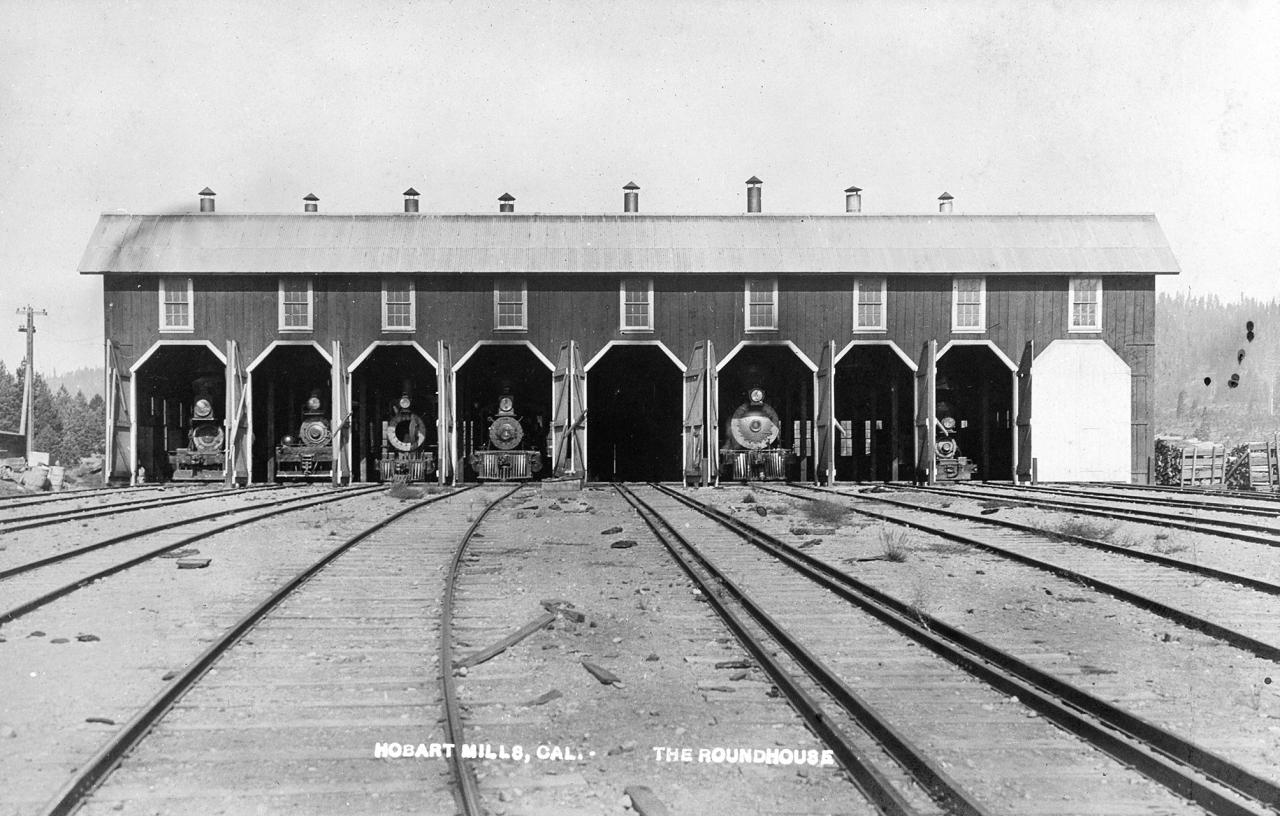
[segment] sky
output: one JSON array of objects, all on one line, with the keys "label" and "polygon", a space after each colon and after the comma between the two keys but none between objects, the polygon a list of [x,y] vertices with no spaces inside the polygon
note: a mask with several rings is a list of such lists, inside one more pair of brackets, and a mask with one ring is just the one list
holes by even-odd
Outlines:
[{"label": "sky", "polygon": [[947,2],[469,2],[144,2],[69,0],[0,0],[0,314],[11,315],[12,329],[0,332],[0,359],[13,371],[26,352],[17,309],[30,305],[49,314],[37,317],[37,369],[45,373],[102,364],[101,277],[77,275],[78,264],[100,212],[195,212],[202,187],[216,191],[218,212],[294,212],[314,192],[323,212],[397,212],[410,185],[420,191],[422,212],[492,212],[504,191],[516,196],[518,212],[616,212],[627,181],[640,184],[642,212],[733,213],[745,210],[745,179],[761,177],[765,213],[842,213],[846,186],[862,187],[864,213],[929,213],[947,190],[958,213],[1156,213],[1184,272],[1159,281],[1160,291],[1280,298],[1280,12],[1276,2],[991,1]]}]

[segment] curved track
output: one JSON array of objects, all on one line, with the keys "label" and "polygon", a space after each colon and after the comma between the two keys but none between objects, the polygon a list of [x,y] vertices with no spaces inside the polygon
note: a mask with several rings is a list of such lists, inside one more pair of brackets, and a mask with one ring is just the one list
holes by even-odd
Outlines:
[{"label": "curved track", "polygon": [[[790,484],[791,491],[760,485],[756,488],[809,500],[821,497],[845,499],[844,505],[859,515],[915,529],[1010,559],[1108,594],[1265,659],[1280,661],[1280,640],[1273,622],[1280,613],[1280,585],[1207,566],[997,519],[888,498],[881,494],[849,494],[834,490]],[[928,524],[920,520],[921,513],[937,518]],[[870,509],[870,504],[888,505],[884,511]],[[1151,569],[1151,562],[1165,569]]]},{"label": "curved track", "polygon": [[176,496],[167,496],[156,498],[128,499],[124,501],[69,509],[53,510],[14,516],[0,516],[0,534],[7,534],[15,532],[117,514],[122,511],[138,511],[162,508],[203,500],[257,493],[283,489],[278,485],[265,485],[255,487],[218,490],[203,490]]},{"label": "curved track", "polygon": [[[312,812],[360,812],[481,813],[468,763],[455,751],[447,763],[413,759],[417,739],[431,733],[442,717],[454,742],[463,743],[460,722],[452,690],[448,588],[472,532],[491,508],[518,489],[514,488],[487,505],[469,527],[460,512],[419,513],[433,504],[447,502],[460,491],[415,502],[342,542],[248,613],[179,674],[103,746],[47,804],[44,814],[116,812],[126,807],[141,812],[279,812],[299,808]],[[431,564],[447,572],[442,588],[421,578],[434,576]],[[407,742],[412,771],[396,762]],[[430,608],[440,589],[446,594],[435,616]],[[436,680],[422,673],[423,662],[434,665]],[[280,784],[284,778],[312,780],[302,785]],[[430,639],[439,638],[439,652],[430,649]]]},{"label": "curved track", "polygon": [[[20,597],[19,602],[0,612],[0,624],[8,623],[78,589],[152,559],[220,533],[275,516],[380,491],[384,486],[376,485],[371,487],[347,488],[320,497],[291,495],[285,498],[238,508],[224,508],[215,512],[132,531],[90,544],[56,553],[0,571],[0,585],[5,588],[6,604]],[[230,521],[218,523],[213,520],[231,515],[238,516]],[[188,534],[175,538],[174,531],[184,529]]]},{"label": "curved track", "polygon": [[[1186,514],[1166,513],[1123,506],[1124,499],[1106,500],[1102,494],[1088,497],[1088,501],[1075,501],[1038,495],[1014,486],[985,484],[981,487],[914,487],[909,489],[953,497],[989,499],[1049,510],[1059,510],[1116,520],[1128,521],[1196,532],[1280,548],[1280,517],[1274,524],[1260,524],[1225,518],[1208,518],[1203,515],[1206,511],[1190,508]],[[1231,508],[1225,507],[1218,511],[1228,516],[1233,512]]]},{"label": "curved track", "polygon": [[[932,752],[950,757],[952,774],[979,801],[990,794],[991,781],[1009,770],[999,763],[983,764],[983,748],[1009,761],[1027,744],[1047,745],[1061,734],[1039,730],[1046,720],[1078,736],[1081,740],[1213,813],[1261,813],[1280,799],[1280,788],[1268,780],[1113,705],[1095,697],[791,547],[732,516],[666,488],[652,486],[642,492],[652,511],[663,516],[669,533],[680,529],[684,548],[703,552],[702,565],[717,568],[711,586],[741,597],[740,582],[762,607],[780,609],[805,641],[815,643],[861,685],[881,691],[878,698],[896,724]],[[1116,788],[1073,791],[1062,798],[1082,797],[1089,812],[1116,812],[1136,807]],[[1098,761],[1078,742],[1075,749],[1064,748],[1053,773],[1071,775],[1070,767]],[[1036,713],[1007,719],[988,714],[1011,696]],[[1043,801],[1054,783],[1024,769],[1019,783],[1044,786],[1027,797]],[[941,726],[952,720],[964,724],[959,730]],[[857,654],[847,655],[848,643],[858,643]],[[934,800],[943,809],[959,806]],[[1179,812],[1176,805],[1166,805],[1166,812]],[[935,796],[938,788],[922,782]],[[815,591],[814,583],[832,594]],[[752,651],[769,651],[766,644]]]}]

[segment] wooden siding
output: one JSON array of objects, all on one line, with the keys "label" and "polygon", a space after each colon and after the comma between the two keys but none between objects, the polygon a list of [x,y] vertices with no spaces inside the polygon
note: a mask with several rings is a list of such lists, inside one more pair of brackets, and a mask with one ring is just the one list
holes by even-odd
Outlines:
[{"label": "wooden siding", "polygon": [[315,340],[328,350],[332,340],[340,340],[350,361],[373,341],[415,339],[432,355],[440,338],[452,345],[456,359],[479,341],[527,340],[552,359],[562,341],[577,339],[585,361],[613,340],[661,340],[678,358],[687,359],[696,341],[711,339],[722,357],[740,341],[791,341],[813,361],[827,340],[835,340],[839,350],[850,340],[891,340],[913,359],[927,340],[990,340],[1015,362],[1029,339],[1041,350],[1058,338],[1101,338],[1133,369],[1133,474],[1144,480],[1152,447],[1155,286],[1151,274],[1104,278],[1102,332],[1068,333],[1068,276],[1027,276],[987,277],[986,332],[954,334],[951,330],[952,277],[919,275],[888,277],[885,332],[853,332],[853,278],[828,275],[780,275],[777,330],[746,332],[744,317],[744,278],[740,275],[667,275],[654,277],[654,329],[650,332],[622,332],[619,328],[619,275],[528,276],[528,330],[494,330],[493,275],[415,275],[416,329],[413,333],[381,331],[381,280],[369,275],[323,275],[314,277],[314,318],[311,332],[278,331],[278,277],[271,275],[210,275],[194,277],[193,333],[160,333],[156,276],[104,275],[104,303],[106,336],[117,343],[126,368],[158,340],[210,340],[221,350],[229,338],[238,340],[245,360],[252,360],[274,340]]}]

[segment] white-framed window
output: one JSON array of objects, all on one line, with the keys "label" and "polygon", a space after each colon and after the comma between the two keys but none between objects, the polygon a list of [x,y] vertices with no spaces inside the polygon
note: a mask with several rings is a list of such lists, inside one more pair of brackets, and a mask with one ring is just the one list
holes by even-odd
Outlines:
[{"label": "white-framed window", "polygon": [[983,332],[986,328],[986,290],[984,278],[954,278],[953,283],[952,316],[952,332]]},{"label": "white-framed window", "polygon": [[498,279],[494,286],[494,330],[527,331],[527,285],[523,279]]},{"label": "white-framed window", "polygon": [[744,292],[745,329],[749,331],[774,330],[778,328],[778,287],[776,278],[746,278]]},{"label": "white-framed window", "polygon": [[414,282],[406,279],[390,278],[382,281],[382,331],[414,331],[416,327],[416,303]]},{"label": "white-framed window", "polygon": [[164,332],[193,332],[193,286],[191,278],[167,277],[159,279],[159,331]]},{"label": "white-framed window", "polygon": [[287,277],[279,279],[278,310],[278,327],[280,332],[303,331],[311,331],[313,327],[313,284],[310,278]]},{"label": "white-framed window", "polygon": [[854,283],[854,331],[886,331],[886,278],[857,278]]},{"label": "white-framed window", "polygon": [[654,291],[652,279],[634,278],[636,279],[623,279],[620,284],[620,331],[629,332],[652,331],[654,327]]},{"label": "white-framed window", "polygon": [[1069,291],[1070,311],[1068,331],[1073,332],[1099,332],[1102,328],[1102,279],[1098,277],[1071,277],[1069,281]]}]

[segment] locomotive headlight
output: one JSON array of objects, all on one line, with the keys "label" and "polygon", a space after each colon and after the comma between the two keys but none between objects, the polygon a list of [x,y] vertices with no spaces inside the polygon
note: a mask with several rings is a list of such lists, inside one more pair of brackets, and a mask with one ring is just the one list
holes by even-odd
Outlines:
[{"label": "locomotive headlight", "polygon": [[943,428],[949,431],[954,430],[956,426],[956,420],[952,417],[945,417],[940,420]]},{"label": "locomotive headlight", "polygon": [[512,398],[508,396],[505,396],[500,399],[499,406],[500,411],[507,413],[511,412],[513,408],[513,403]]},{"label": "locomotive headlight", "polygon": [[411,403],[410,396],[406,395],[401,397],[398,403],[399,407],[406,410],[410,409]]},{"label": "locomotive headlight", "polygon": [[196,401],[194,407],[193,412],[196,416],[203,417],[211,415],[212,411],[212,407],[209,400],[202,398]]},{"label": "locomotive headlight", "polygon": [[307,400],[306,406],[309,411],[319,411],[321,407],[321,403],[319,397],[313,396]]},{"label": "locomotive headlight", "polygon": [[762,403],[764,400],[764,393],[762,389],[758,388],[754,388],[750,390],[749,395],[750,401],[754,403]]}]

